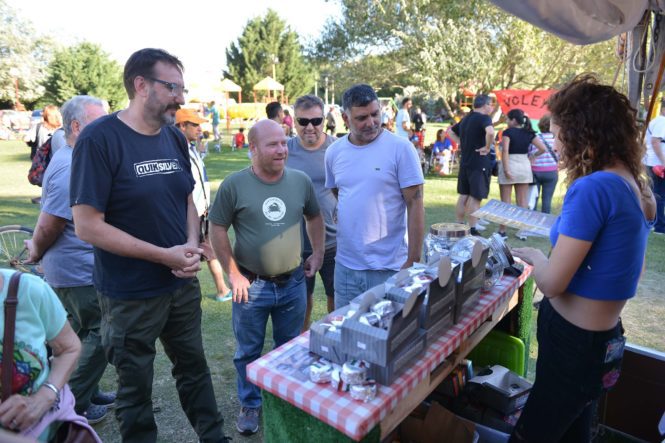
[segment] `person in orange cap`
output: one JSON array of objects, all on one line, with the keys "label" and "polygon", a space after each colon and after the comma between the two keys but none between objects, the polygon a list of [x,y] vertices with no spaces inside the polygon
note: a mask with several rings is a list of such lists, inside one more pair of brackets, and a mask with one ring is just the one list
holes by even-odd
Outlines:
[{"label": "person in orange cap", "polygon": [[225,300],[232,294],[225,281],[222,268],[210,244],[208,237],[208,210],[210,206],[210,187],[204,163],[200,155],[199,147],[202,142],[202,129],[200,125],[208,121],[192,109],[181,108],[176,113],[176,125],[184,134],[189,144],[189,154],[192,172],[195,182],[193,197],[197,212],[200,218],[201,228],[200,248],[204,250],[203,256],[206,260],[217,289],[216,300],[221,301]]}]

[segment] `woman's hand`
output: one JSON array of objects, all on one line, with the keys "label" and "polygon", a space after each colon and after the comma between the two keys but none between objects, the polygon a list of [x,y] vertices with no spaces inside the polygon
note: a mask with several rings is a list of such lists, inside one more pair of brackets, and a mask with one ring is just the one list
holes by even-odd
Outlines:
[{"label": "woman's hand", "polygon": [[544,261],[546,262],[547,258],[544,253],[540,250],[532,247],[523,247],[519,248],[515,248],[511,249],[512,255],[521,259],[530,265],[535,266]]},{"label": "woman's hand", "polygon": [[504,166],[504,177],[505,175],[506,179],[511,180],[513,179],[513,175],[509,172],[511,171],[506,170]]},{"label": "woman's hand", "polygon": [[29,396],[25,396],[17,394],[13,395],[0,404],[0,423],[5,429],[9,429],[15,431],[22,431],[28,429],[38,422],[51,407],[55,400],[55,394],[48,389],[39,389],[37,392]]}]

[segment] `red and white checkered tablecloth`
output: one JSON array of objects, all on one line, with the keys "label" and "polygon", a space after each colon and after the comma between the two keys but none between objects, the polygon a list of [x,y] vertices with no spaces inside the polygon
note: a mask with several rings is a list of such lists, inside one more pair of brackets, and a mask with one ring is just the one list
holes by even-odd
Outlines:
[{"label": "red and white checkered tablecloth", "polygon": [[316,384],[308,380],[304,381],[302,375],[278,369],[292,356],[305,353],[301,348],[309,349],[309,331],[247,365],[247,378],[253,383],[335,428],[358,442],[372,429],[433,370],[438,366],[467,338],[485,321],[498,306],[511,296],[518,287],[523,284],[531,272],[531,267],[525,264],[525,272],[518,278],[504,276],[489,292],[482,294],[476,304],[465,308],[459,323],[455,325],[446,333],[428,345],[425,355],[418,360],[390,386],[380,385],[376,398],[368,404],[353,400],[348,393],[337,392],[328,384]]}]

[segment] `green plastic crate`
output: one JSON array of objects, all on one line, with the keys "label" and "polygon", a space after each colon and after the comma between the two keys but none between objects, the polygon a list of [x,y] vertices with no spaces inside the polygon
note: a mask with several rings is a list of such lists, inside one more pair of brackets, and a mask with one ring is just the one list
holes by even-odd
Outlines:
[{"label": "green plastic crate", "polygon": [[473,361],[474,369],[486,366],[500,365],[507,368],[521,376],[525,376],[525,346],[523,341],[518,338],[500,331],[493,330],[474,348],[467,358]]}]

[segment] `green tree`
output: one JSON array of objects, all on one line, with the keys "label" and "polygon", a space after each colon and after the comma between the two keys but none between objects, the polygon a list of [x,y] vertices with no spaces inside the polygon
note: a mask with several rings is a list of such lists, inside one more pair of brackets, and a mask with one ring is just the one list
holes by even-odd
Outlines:
[{"label": "green tree", "polygon": [[273,64],[275,69],[275,79],[285,87],[285,93],[290,99],[309,92],[314,86],[314,76],[303,55],[303,49],[296,33],[291,30],[275,11],[269,9],[265,16],[249,20],[237,42],[233,42],[226,51],[228,70],[226,74],[242,87],[243,100],[253,100],[253,86],[266,76],[272,76]]},{"label": "green tree", "polygon": [[46,91],[45,97],[54,103],[60,104],[75,95],[92,95],[108,101],[112,110],[117,110],[124,106],[127,99],[122,80],[122,69],[118,63],[110,58],[98,45],[86,42],[56,52],[53,60],[49,65],[47,70],[48,76],[44,83]]},{"label": "green tree", "polygon": [[18,80],[19,101],[27,105],[33,103],[43,95],[44,89],[41,84],[45,77],[44,70],[52,56],[54,48],[54,42],[49,38],[38,35],[30,22],[19,17],[14,9],[9,6],[5,0],[0,0],[0,49],[0,108],[12,107],[16,99],[15,88],[15,80]]},{"label": "green tree", "polygon": [[617,63],[612,57],[611,42],[604,42],[589,46],[574,46],[508,14],[486,1],[476,0],[461,2],[450,0],[340,0],[342,8],[342,19],[327,23],[321,38],[311,49],[312,57],[320,63],[330,56],[335,57],[337,67],[345,62],[361,64],[368,53],[387,58],[399,53],[411,85],[435,97],[442,97],[453,103],[461,86],[465,85],[478,92],[487,92],[494,89],[513,88],[533,89],[556,87],[578,72],[589,71],[599,72],[604,81],[610,81]]}]

